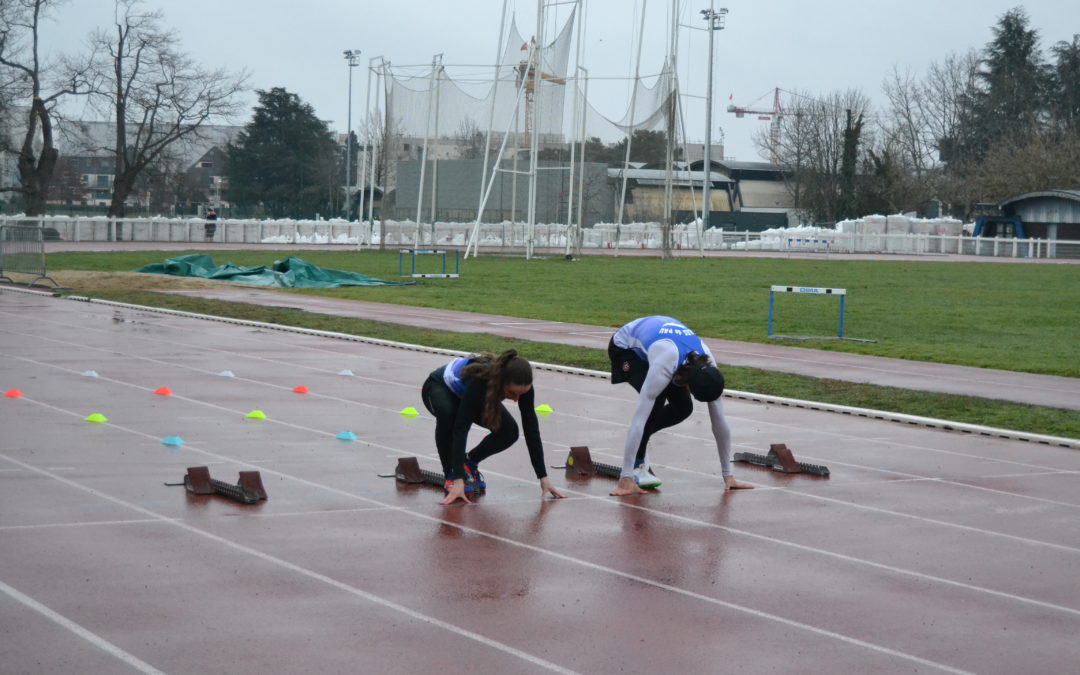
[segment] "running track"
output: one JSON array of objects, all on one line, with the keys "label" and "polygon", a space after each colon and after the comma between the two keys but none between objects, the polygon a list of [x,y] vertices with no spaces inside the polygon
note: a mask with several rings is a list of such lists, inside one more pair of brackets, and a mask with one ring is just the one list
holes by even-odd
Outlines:
[{"label": "running track", "polygon": [[[322,673],[466,671],[474,673],[1071,672],[1080,660],[1080,588],[1074,571],[1080,558],[1080,454],[1074,449],[961,434],[866,418],[739,400],[726,401],[738,451],[764,452],[770,443],[785,442],[800,461],[830,466],[831,479],[785,475],[737,463],[738,476],[758,486],[754,491],[724,493],[704,411],[653,442],[652,457],[664,485],[653,494],[633,499],[608,498],[611,480],[550,473],[569,499],[542,501],[521,443],[484,465],[490,490],[472,506],[439,507],[441,491],[378,477],[408,455],[435,469],[431,417],[398,414],[419,403],[419,383],[447,356],[0,290],[0,389],[25,395],[0,398],[0,658],[5,673]],[[597,460],[617,464],[633,391],[593,378],[538,370],[537,401],[555,409],[540,421],[550,464],[561,464],[571,445],[588,445]],[[270,500],[249,506],[166,486],[197,465],[208,465],[215,478],[234,483],[239,470],[260,470]],[[343,429],[356,432],[353,443],[334,438]],[[100,425],[83,420],[92,412],[109,417]],[[174,434],[185,441],[179,448],[160,443]],[[261,422],[244,417],[257,408],[268,416]]]}]

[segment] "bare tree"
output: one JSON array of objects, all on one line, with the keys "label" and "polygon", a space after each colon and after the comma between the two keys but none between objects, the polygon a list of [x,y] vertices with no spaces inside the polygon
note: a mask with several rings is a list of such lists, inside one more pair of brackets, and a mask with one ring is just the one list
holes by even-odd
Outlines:
[{"label": "bare tree", "polygon": [[0,151],[16,155],[19,185],[0,185],[0,191],[21,193],[27,215],[43,214],[48,198],[49,188],[59,155],[54,143],[53,118],[55,105],[64,96],[85,91],[85,68],[72,68],[63,80],[45,82],[52,75],[51,65],[42,62],[39,46],[39,33],[41,25],[53,9],[65,0],[0,0],[0,94],[17,115],[25,114],[25,128],[15,131],[22,134],[21,142],[4,145]]},{"label": "bare tree", "polygon": [[61,156],[58,160],[54,172],[50,193],[53,198],[69,205],[81,204],[85,201],[88,187],[83,180],[82,174],[71,157]]},{"label": "bare tree", "polygon": [[1080,144],[1074,135],[1062,130],[1042,132],[1031,128],[1027,133],[1005,137],[992,146],[970,181],[980,201],[1000,201],[1016,193],[1060,187],[1076,187],[1080,178]]},{"label": "bare tree", "polygon": [[937,151],[939,161],[947,159],[951,153],[955,152],[953,140],[957,135],[968,102],[973,98],[977,89],[979,58],[975,49],[961,55],[951,53],[940,63],[933,63],[922,82],[923,94],[920,98],[920,115],[928,136],[933,139],[933,146]]},{"label": "bare tree", "polygon": [[[869,116],[870,100],[857,89],[814,97],[804,93],[788,92],[788,99],[783,105],[783,113],[777,121],[779,132],[778,160],[792,177],[789,187],[795,199],[797,210],[814,221],[834,222],[844,208],[844,198],[850,199],[846,191],[850,189],[852,162],[856,162],[863,156],[858,149],[868,147],[870,140],[861,137],[862,129],[859,120]],[[771,138],[760,133],[755,139],[763,154],[771,148]],[[850,158],[845,165],[845,147]]]},{"label": "bare tree", "polygon": [[462,120],[454,139],[459,149],[460,159],[483,159],[486,136],[484,132],[472,118],[467,117]]},{"label": "bare tree", "polygon": [[114,156],[114,184],[109,216],[124,215],[126,201],[136,186],[138,176],[172,147],[198,138],[200,127],[233,118],[240,110],[239,94],[246,89],[246,73],[232,74],[223,69],[206,70],[180,50],[174,33],[161,25],[162,12],[141,12],[142,0],[116,0],[114,26],[111,31],[98,30],[90,38],[95,49],[89,63],[98,83],[91,95],[92,104],[115,122],[115,142],[111,148],[102,148]]},{"label": "bare tree", "polygon": [[917,178],[923,177],[936,163],[935,141],[926,117],[928,105],[925,99],[926,91],[909,69],[903,73],[895,66],[882,87],[889,104],[889,112],[881,126],[885,143],[901,161],[902,165]]}]

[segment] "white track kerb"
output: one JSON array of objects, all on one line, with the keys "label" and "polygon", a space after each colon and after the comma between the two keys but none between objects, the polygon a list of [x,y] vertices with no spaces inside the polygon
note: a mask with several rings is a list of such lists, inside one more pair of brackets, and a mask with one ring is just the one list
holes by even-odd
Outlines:
[{"label": "white track kerb", "polygon": [[[1080,439],[1044,435],[871,409],[802,400],[727,389],[724,396],[734,399],[856,416],[984,436],[1071,448],[1080,450]],[[97,304],[206,320],[379,345],[408,350],[456,356],[469,355],[465,352],[334,332],[217,316],[97,299],[81,296],[64,296],[54,293],[5,287],[4,289]],[[533,366],[542,370],[606,379],[610,374],[602,371],[535,362],[531,362]]]}]

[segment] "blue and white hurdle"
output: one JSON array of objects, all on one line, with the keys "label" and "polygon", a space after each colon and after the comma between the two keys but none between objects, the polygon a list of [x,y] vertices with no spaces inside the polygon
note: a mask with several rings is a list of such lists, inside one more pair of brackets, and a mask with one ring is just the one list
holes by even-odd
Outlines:
[{"label": "blue and white hurdle", "polygon": [[770,287],[767,332],[767,336],[771,338],[802,339],[812,339],[808,337],[801,338],[789,336],[774,336],[773,329],[773,322],[775,299],[775,293],[788,293],[822,295],[837,295],[840,299],[837,338],[843,339],[846,289],[838,288],[808,287],[774,285]]}]

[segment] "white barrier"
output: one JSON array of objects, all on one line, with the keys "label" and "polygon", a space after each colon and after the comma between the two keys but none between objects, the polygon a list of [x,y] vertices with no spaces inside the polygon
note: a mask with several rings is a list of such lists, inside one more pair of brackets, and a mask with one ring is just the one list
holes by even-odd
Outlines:
[{"label": "white barrier", "polygon": [[[833,254],[856,253],[939,254],[1024,258],[1080,258],[1080,241],[1028,239],[974,238],[964,235],[957,226],[944,227],[930,221],[896,223],[892,215],[879,223],[868,218],[855,227],[845,220],[835,228],[799,227],[767,230],[763,232],[738,232],[712,228],[700,235],[696,224],[673,225],[670,242],[674,250],[785,251]],[[219,219],[213,242],[243,244],[317,244],[363,246],[379,245],[384,232],[387,247],[464,247],[474,227],[473,223],[450,223],[424,224],[419,228],[411,221],[388,221],[384,224],[330,220],[308,221]],[[196,247],[206,242],[203,218],[126,218],[43,216],[31,218],[20,216],[0,216],[0,225],[24,225],[28,223],[54,230],[61,240],[76,242],[132,241],[189,243]],[[620,225],[601,223],[579,231],[583,249],[661,249],[663,239],[662,227],[657,223],[635,223]],[[523,223],[506,222],[482,224],[479,229],[479,247],[513,251],[525,248],[530,229]],[[566,250],[568,227],[564,224],[537,224],[531,230],[535,249]],[[901,233],[887,232],[885,227],[905,230]]]}]

